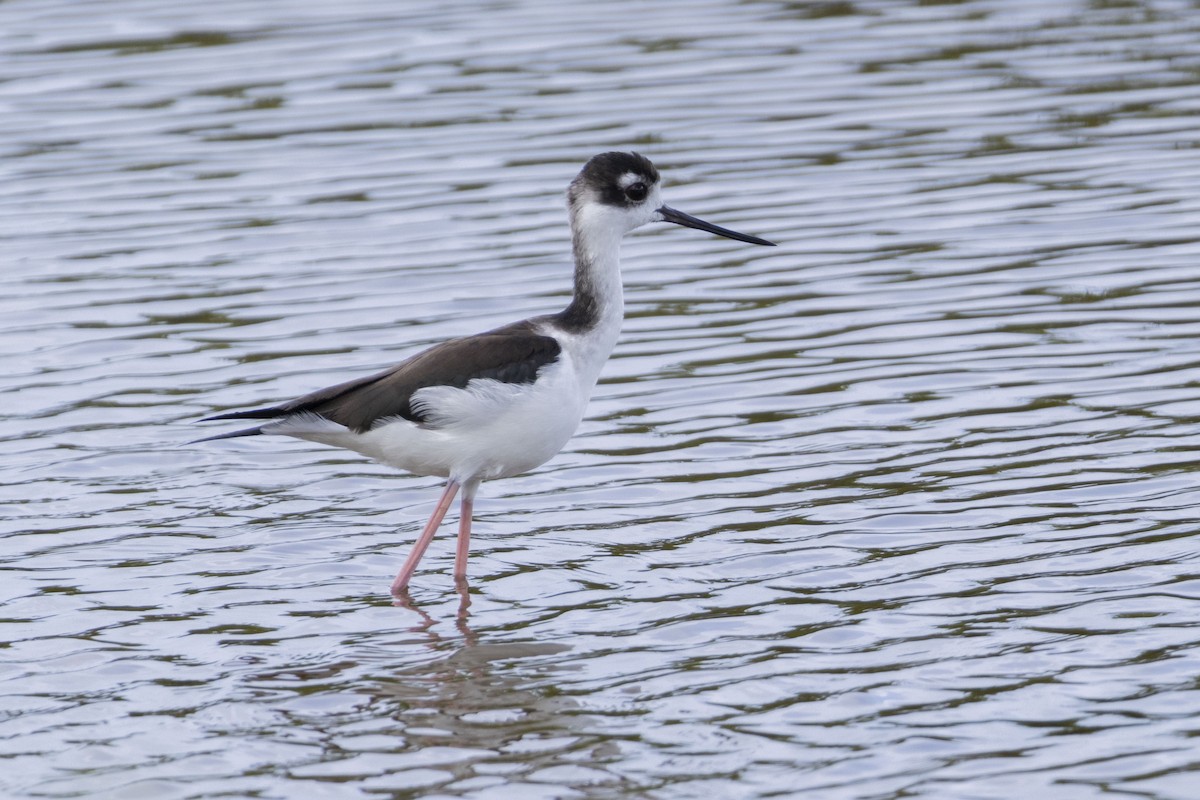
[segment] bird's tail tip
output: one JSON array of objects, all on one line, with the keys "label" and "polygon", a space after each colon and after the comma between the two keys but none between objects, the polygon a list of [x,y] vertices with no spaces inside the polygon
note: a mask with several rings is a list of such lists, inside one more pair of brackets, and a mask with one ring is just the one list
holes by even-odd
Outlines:
[{"label": "bird's tail tip", "polygon": [[190,441],[188,444],[193,444],[218,440],[235,438],[259,435],[263,435],[262,426],[256,427],[218,434]]},{"label": "bird's tail tip", "polygon": [[[275,420],[284,414],[280,409],[273,407],[238,411],[221,413],[201,418],[199,422],[255,419],[256,420]],[[263,434],[263,425],[243,429],[202,438],[189,442],[189,444],[225,439],[259,435]]]}]

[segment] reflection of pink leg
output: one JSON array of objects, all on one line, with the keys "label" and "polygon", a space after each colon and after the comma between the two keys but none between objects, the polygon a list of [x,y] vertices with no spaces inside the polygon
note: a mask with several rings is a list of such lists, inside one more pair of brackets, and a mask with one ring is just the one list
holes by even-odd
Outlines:
[{"label": "reflection of pink leg", "polygon": [[476,486],[468,484],[464,489],[460,510],[460,522],[454,572],[454,577],[457,582],[465,582],[467,571],[467,565],[473,509],[473,502]]},{"label": "reflection of pink leg", "polygon": [[413,548],[409,556],[392,584],[391,590],[392,596],[399,596],[406,588],[420,560],[431,542],[433,537],[449,508],[459,488],[459,484],[450,479],[434,511]]}]

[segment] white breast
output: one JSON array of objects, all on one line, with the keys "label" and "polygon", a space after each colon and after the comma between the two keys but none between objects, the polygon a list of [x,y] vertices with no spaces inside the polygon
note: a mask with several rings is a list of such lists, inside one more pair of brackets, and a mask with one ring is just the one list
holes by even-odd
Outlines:
[{"label": "white breast", "polygon": [[573,435],[585,411],[589,391],[582,391],[574,357],[565,350],[556,362],[544,366],[533,384],[510,384],[490,379],[475,379],[461,389],[448,386],[428,387],[413,394],[413,406],[428,417],[423,425],[397,416],[361,434],[317,417],[293,418],[270,425],[268,431],[353,450],[415,474],[451,477],[460,482],[512,476],[531,470],[553,457]]},{"label": "white breast", "polygon": [[579,425],[600,372],[618,338],[621,319],[619,305],[603,316],[599,326],[580,336],[547,330],[563,347],[557,360],[541,368],[533,384],[512,384],[490,379],[474,379],[462,388],[435,385],[414,392],[411,404],[427,420],[421,424],[399,417],[388,419],[361,434],[314,415],[293,417],[264,426],[264,432],[283,434],[357,451],[372,458],[416,474],[450,477],[461,483],[517,475],[540,466],[561,450]]}]

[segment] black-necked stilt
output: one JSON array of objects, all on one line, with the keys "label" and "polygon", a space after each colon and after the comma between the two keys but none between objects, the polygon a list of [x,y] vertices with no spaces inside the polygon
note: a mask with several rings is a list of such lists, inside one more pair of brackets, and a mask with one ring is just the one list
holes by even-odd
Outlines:
[{"label": "black-necked stilt", "polygon": [[413,473],[449,479],[436,507],[392,586],[393,596],[403,592],[459,489],[463,493],[454,577],[465,579],[473,500],[480,481],[520,474],[539,466],[558,452],[576,430],[602,367],[614,347],[623,319],[623,295],[618,252],[623,235],[651,221],[666,221],[757,245],[773,245],[769,241],[719,227],[661,204],[658,171],[647,158],[635,153],[609,152],[592,157],[567,189],[575,266],[574,296],[567,308],[556,314],[531,318],[474,336],[454,339],[431,348],[384,372],[323,389],[274,407],[214,415],[201,420],[260,419],[268,423],[198,441],[264,434],[281,434],[349,449]]}]

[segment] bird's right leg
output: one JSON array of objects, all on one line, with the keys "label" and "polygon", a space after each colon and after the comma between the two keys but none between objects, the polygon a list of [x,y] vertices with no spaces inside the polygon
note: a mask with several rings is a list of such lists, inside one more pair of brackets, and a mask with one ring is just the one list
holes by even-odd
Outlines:
[{"label": "bird's right leg", "polygon": [[456,583],[466,584],[467,565],[473,510],[473,500],[479,485],[479,481],[469,481],[464,484],[460,508],[460,523],[457,543],[454,576]]}]

